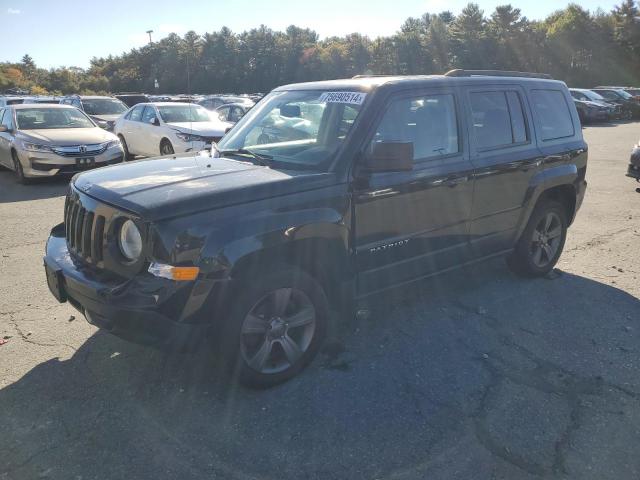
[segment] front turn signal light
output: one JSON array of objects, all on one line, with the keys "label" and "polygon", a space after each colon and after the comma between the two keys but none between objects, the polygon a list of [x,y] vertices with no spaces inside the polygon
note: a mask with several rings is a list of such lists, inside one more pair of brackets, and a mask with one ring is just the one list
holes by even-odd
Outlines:
[{"label": "front turn signal light", "polygon": [[196,279],[199,273],[199,267],[179,267],[153,262],[149,267],[148,271],[155,276],[169,279],[177,281],[191,281]]}]

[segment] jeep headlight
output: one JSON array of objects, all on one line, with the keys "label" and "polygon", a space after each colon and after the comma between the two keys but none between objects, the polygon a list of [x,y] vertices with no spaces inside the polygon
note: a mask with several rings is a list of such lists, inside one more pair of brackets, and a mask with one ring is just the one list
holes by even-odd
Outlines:
[{"label": "jeep headlight", "polygon": [[128,261],[135,261],[139,259],[142,253],[142,236],[137,226],[133,221],[128,219],[129,220],[124,221],[120,227],[118,238],[118,242],[121,253]]}]

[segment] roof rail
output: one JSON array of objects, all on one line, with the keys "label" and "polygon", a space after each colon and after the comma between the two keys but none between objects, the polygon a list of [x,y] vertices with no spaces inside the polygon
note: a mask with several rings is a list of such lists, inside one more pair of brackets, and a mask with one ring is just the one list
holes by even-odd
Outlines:
[{"label": "roof rail", "polygon": [[479,76],[488,76],[511,77],[539,78],[546,79],[554,79],[550,74],[526,72],[494,70],[476,70],[454,69],[445,73],[445,76],[456,77]]},{"label": "roof rail", "polygon": [[387,77],[392,76],[394,75],[386,74],[359,74],[354,76],[353,75],[352,79],[366,78],[377,77]]}]

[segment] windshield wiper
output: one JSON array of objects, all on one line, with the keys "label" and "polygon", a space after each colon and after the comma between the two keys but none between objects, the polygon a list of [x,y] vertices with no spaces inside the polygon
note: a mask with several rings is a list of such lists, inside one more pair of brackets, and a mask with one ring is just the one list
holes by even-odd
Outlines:
[{"label": "windshield wiper", "polygon": [[258,154],[250,150],[243,148],[238,149],[222,150],[218,152],[222,155],[228,154],[233,155],[241,155],[250,156],[254,161],[256,163],[263,166],[269,166],[270,162],[273,158],[272,156],[262,154]]}]

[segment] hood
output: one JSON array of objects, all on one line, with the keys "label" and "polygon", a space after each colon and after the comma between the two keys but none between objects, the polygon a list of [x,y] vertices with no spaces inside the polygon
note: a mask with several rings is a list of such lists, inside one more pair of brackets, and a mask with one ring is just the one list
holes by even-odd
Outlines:
[{"label": "hood", "polygon": [[205,136],[211,136],[220,137],[224,135],[227,129],[233,126],[231,123],[223,122],[176,122],[174,123],[167,123],[168,126],[185,133],[190,133]]},{"label": "hood", "polygon": [[90,115],[90,117],[96,120],[104,121],[107,122],[111,121],[113,122],[117,120],[122,114],[108,114],[102,115]]},{"label": "hood", "polygon": [[605,105],[603,103],[595,101],[585,100],[579,100],[579,102],[586,105],[590,107],[604,107]]},{"label": "hood", "polygon": [[107,141],[117,139],[114,135],[98,127],[90,128],[72,128],[50,129],[20,130],[20,139],[30,142],[64,146],[68,145],[91,144],[103,143]]},{"label": "hood", "polygon": [[206,153],[196,155],[190,154],[173,157],[136,161],[88,171],[74,178],[73,184],[77,189],[98,200],[137,214],[146,220],[153,221],[258,200],[326,186],[334,174],[325,173],[284,171],[226,158],[212,158]]}]

